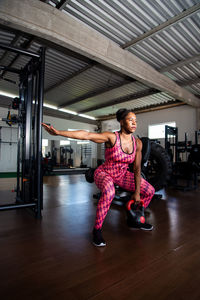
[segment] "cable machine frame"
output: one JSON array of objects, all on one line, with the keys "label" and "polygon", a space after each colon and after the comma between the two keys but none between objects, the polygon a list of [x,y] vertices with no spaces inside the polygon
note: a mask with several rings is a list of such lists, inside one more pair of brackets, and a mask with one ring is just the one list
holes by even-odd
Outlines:
[{"label": "cable machine frame", "polygon": [[19,102],[17,124],[18,122],[18,133],[17,156],[17,175],[16,198],[16,202],[12,204],[8,204],[0,205],[0,211],[10,210],[14,209],[23,208],[29,209],[34,214],[36,218],[42,218],[41,212],[43,208],[43,178],[41,165],[42,161],[42,129],[41,125],[43,117],[44,82],[45,56],[45,48],[41,47],[38,53],[27,51],[23,49],[0,44],[0,49],[6,50],[30,57],[31,59],[24,68],[19,70],[17,69],[4,66],[0,66],[0,70],[4,70],[10,72],[18,74],[20,79],[19,88]]}]

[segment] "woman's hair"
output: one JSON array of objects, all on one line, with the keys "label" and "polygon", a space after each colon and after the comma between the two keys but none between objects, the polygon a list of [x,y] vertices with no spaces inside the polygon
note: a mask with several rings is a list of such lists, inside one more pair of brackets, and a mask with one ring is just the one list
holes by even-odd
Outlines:
[{"label": "woman's hair", "polygon": [[125,119],[125,118],[130,112],[134,113],[135,112],[131,109],[127,109],[124,108],[120,109],[116,112],[116,117],[118,122],[120,122],[120,121]]}]

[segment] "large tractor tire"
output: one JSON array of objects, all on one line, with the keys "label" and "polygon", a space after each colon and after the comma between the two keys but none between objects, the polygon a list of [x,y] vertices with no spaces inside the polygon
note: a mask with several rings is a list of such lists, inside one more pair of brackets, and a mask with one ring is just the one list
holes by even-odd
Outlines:
[{"label": "large tractor tire", "polygon": [[151,142],[151,146],[150,155],[148,160],[144,167],[143,165],[142,171],[145,175],[147,181],[154,187],[156,191],[158,191],[165,187],[171,176],[172,172],[172,164],[169,156],[165,150],[160,144],[153,142]]}]

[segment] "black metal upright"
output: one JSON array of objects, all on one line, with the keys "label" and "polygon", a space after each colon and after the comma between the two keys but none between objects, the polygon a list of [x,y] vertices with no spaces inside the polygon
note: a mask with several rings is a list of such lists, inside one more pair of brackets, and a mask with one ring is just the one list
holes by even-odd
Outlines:
[{"label": "black metal upright", "polygon": [[41,125],[43,118],[43,110],[44,90],[44,81],[45,61],[45,49],[41,47],[41,52],[39,69],[38,74],[39,72],[39,80],[38,93],[39,91],[38,98],[37,121],[37,138],[36,136],[37,142],[37,149],[36,153],[37,165],[37,174],[36,172],[37,178],[37,193],[38,197],[37,206],[37,217],[40,218],[41,216],[41,210],[43,207],[43,195],[42,174],[41,164],[42,154],[42,129]]},{"label": "black metal upright", "polygon": [[[20,82],[19,85],[19,99],[20,97],[18,116],[18,139],[17,162],[17,176],[16,203],[13,204],[1,205],[0,210],[6,210],[20,208],[28,208],[32,210],[37,218],[41,218],[41,211],[43,207],[43,180],[41,164],[42,160],[42,130],[41,126],[43,115],[43,105],[44,83],[45,55],[45,49],[41,47],[39,53],[35,53],[24,50],[25,49],[16,48],[0,44],[0,48],[20,54],[28,56],[31,58],[28,64],[21,70],[14,70],[15,73],[19,73]],[[13,71],[5,66],[0,66],[9,72]]]}]

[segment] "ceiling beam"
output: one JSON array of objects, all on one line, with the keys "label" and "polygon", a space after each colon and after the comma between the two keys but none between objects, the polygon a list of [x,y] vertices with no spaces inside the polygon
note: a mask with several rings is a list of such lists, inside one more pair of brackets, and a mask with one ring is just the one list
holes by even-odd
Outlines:
[{"label": "ceiling beam", "polygon": [[127,49],[133,46],[139,42],[153,35],[158,33],[158,32],[171,26],[189,16],[197,12],[200,8],[200,4],[197,4],[188,9],[183,11],[183,12],[176,16],[161,24],[157,26],[151,30],[128,42],[121,46],[122,49]]},{"label": "ceiling beam", "polygon": [[177,85],[174,81],[162,74],[130,52],[122,49],[116,44],[98,32],[72,17],[54,8],[39,1],[29,0],[5,0],[0,2],[0,24],[6,24],[10,27],[17,29],[36,36],[39,36],[47,40],[52,40],[53,42],[78,53],[107,66],[139,81],[153,88],[167,93],[174,98],[185,102],[195,107],[200,107],[200,100],[190,92]]},{"label": "ceiling beam", "polygon": [[[66,102],[59,106],[61,108],[66,107],[85,100],[90,98],[95,97],[112,90],[116,89],[125,85],[129,85],[131,82],[131,79],[123,81],[119,86],[119,84],[115,86],[109,87],[104,88],[106,89],[102,89],[85,94],[70,101]],[[175,68],[183,66],[184,64],[188,64],[199,59],[200,57],[200,55],[195,55],[197,56],[192,57],[174,64],[168,66],[158,70],[158,71],[162,73],[168,71],[169,71]],[[177,84],[181,86],[185,86],[193,84],[199,83],[199,78],[192,80],[191,83],[189,81],[187,85],[185,83],[177,82]],[[133,80],[132,80],[133,83],[135,81]]]},{"label": "ceiling beam", "polygon": [[[117,84],[116,86],[106,87],[106,88],[90,92],[90,93],[85,94],[70,101],[66,102],[59,106],[59,108],[61,108],[66,107],[85,100],[90,98],[99,96],[105,93],[110,91],[121,87],[127,85],[128,85],[132,82],[130,80],[126,80],[121,83],[122,84]],[[159,72],[161,71],[161,73],[167,69],[167,71],[171,71],[170,70],[175,68],[176,65],[180,66],[184,65],[184,62],[188,63],[193,61],[193,59],[196,61],[200,55],[197,55],[195,59],[193,58],[188,58],[188,59],[172,65],[170,65],[165,68],[160,69]],[[189,86],[194,84],[198,84],[200,82],[200,78],[197,78],[182,82],[178,82],[176,83],[180,86]],[[157,93],[160,91],[156,92]]]},{"label": "ceiling beam", "polygon": [[167,103],[162,103],[157,105],[156,103],[156,105],[152,105],[142,108],[138,108],[134,110],[136,114],[143,113],[147,112],[160,110],[162,109],[166,109],[174,107],[186,105],[187,104],[178,100],[174,101],[170,101]]},{"label": "ceiling beam", "polygon": [[[182,102],[178,100],[176,101],[169,101],[168,103],[164,103],[157,105],[151,105],[147,107],[145,107],[134,109],[134,112],[137,116],[137,114],[150,112],[164,109],[168,109],[174,107],[185,105],[187,104],[183,102]],[[111,114],[113,115],[103,116],[98,118],[98,121],[102,121],[107,120],[114,119],[116,118],[116,114]]]},{"label": "ceiling beam", "polygon": [[[106,103],[101,104],[97,106],[97,105],[90,108],[78,111],[78,113],[88,113],[88,112],[103,108],[105,108],[113,105],[120,104],[124,102],[126,102],[139,99],[145,97],[160,93],[161,92],[155,89],[147,89],[136,93],[135,93],[122,97],[121,97],[114,99],[111,100]],[[177,82],[178,85],[183,86],[190,86],[194,84],[196,84],[200,82],[200,78],[196,78],[191,80],[185,81]],[[199,100],[200,102],[200,97]]]},{"label": "ceiling beam", "polygon": [[190,64],[199,60],[200,60],[200,54],[196,54],[198,55],[195,55],[184,60],[179,61],[175,63],[159,69],[156,69],[161,73],[167,72],[174,69],[183,67],[184,66]]},{"label": "ceiling beam", "polygon": [[80,113],[85,113],[96,110],[103,108],[130,101],[134,100],[148,96],[152,95],[156,93],[157,93],[161,92],[155,89],[146,89],[146,90],[124,96],[110,100],[108,102],[98,105],[96,105],[90,108],[86,109],[84,109],[77,112]]}]

